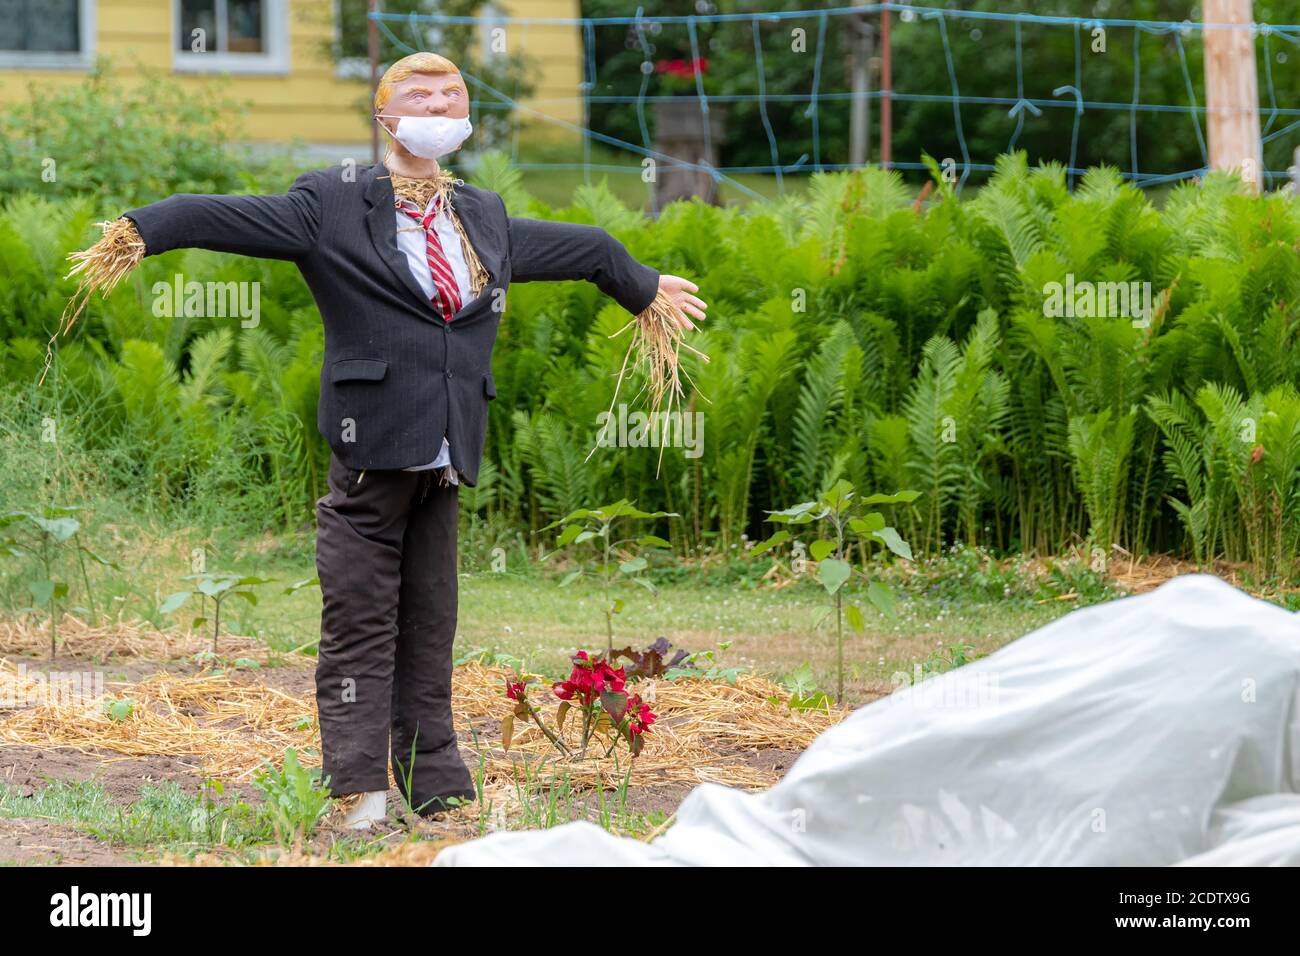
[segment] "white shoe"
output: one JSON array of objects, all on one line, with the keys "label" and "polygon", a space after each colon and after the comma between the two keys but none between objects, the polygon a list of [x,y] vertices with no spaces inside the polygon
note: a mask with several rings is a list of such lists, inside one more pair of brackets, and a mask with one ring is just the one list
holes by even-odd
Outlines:
[{"label": "white shoe", "polygon": [[373,824],[383,822],[386,818],[386,791],[362,792],[355,805],[349,810],[344,819],[343,826],[349,829],[369,829]]}]

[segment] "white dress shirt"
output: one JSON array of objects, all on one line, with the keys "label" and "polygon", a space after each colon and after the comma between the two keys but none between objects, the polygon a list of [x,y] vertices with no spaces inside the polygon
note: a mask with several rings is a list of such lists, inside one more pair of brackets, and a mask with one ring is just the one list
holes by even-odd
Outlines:
[{"label": "white dress shirt", "polygon": [[[436,292],[436,285],[427,257],[427,240],[423,227],[404,211],[395,209],[398,246],[405,256],[412,273],[427,297],[432,300]],[[462,304],[467,303],[473,298],[469,273],[459,236],[444,206],[433,221],[432,225],[456,281]],[[454,484],[459,484],[457,473],[450,463],[449,442],[444,434],[440,452],[431,463],[402,469],[408,471],[419,471],[447,467],[446,477]],[[431,199],[423,213],[427,216],[434,203]]]}]

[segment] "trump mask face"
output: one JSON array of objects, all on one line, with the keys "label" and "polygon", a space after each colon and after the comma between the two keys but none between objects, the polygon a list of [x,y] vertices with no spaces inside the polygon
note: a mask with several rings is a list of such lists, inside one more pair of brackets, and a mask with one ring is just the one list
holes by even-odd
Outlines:
[{"label": "trump mask face", "polygon": [[399,60],[384,75],[378,87],[375,99],[376,119],[401,147],[415,156],[426,159],[437,159],[458,149],[474,130],[469,118],[469,97],[458,68],[450,61],[433,53],[417,53]]}]

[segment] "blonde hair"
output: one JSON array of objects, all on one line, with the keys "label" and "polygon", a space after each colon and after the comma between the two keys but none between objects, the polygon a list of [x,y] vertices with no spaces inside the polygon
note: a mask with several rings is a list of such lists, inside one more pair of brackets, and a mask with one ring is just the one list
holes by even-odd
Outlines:
[{"label": "blonde hair", "polygon": [[395,85],[416,74],[441,75],[451,73],[460,74],[459,68],[450,60],[438,54],[427,52],[418,52],[400,59],[389,67],[380,79],[376,90],[374,104],[376,112],[382,112],[391,98]]}]

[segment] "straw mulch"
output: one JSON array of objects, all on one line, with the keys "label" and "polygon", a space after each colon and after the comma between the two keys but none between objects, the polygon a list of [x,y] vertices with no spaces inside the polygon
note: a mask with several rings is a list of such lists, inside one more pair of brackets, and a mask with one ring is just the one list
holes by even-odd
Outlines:
[{"label": "straw mulch", "polygon": [[[211,635],[193,631],[159,631],[147,622],[116,621],[94,626],[69,613],[60,620],[58,631],[58,654],[61,667],[70,659],[89,662],[102,662],[118,659],[136,658],[142,661],[167,662],[186,660],[211,650]],[[46,659],[49,653],[50,637],[49,620],[24,617],[17,619],[0,619],[0,652]],[[217,648],[221,657],[228,660],[247,659],[263,664],[314,666],[315,658],[277,652],[258,639],[222,633]]]},{"label": "straw mulch", "polygon": [[[321,854],[298,848],[284,850],[270,849],[256,856],[248,865],[259,867],[422,867],[430,865],[441,850],[448,846],[464,841],[459,839],[406,839],[400,843],[371,855],[352,859],[342,863]],[[173,853],[166,853],[159,858],[159,866],[208,867],[228,866],[233,863],[244,865],[246,861],[231,854],[205,853],[189,858]],[[406,836],[398,831],[393,835]]]},{"label": "straw mulch", "polygon": [[[159,755],[191,761],[202,774],[245,781],[268,760],[278,763],[289,746],[303,755],[303,763],[319,762],[315,703],[311,697],[300,697],[257,682],[208,673],[189,675],[159,673],[134,683],[105,684],[106,698],[133,700],[132,716],[116,721],[103,712],[102,702],[50,700],[35,706],[0,712],[0,742],[43,747],[67,747],[94,754],[113,753],[128,758]],[[644,682],[638,690],[660,715],[645,749],[635,762],[632,778],[636,787],[714,782],[747,789],[762,789],[775,783],[779,775],[746,759],[762,749],[802,752],[818,734],[844,717],[848,711],[796,712],[768,702],[767,697],[787,698],[779,687],[761,678],[742,675],[736,685],[702,680]],[[629,758],[562,760],[536,728],[520,722],[510,753],[501,751],[496,721],[510,709],[502,691],[509,671],[472,663],[455,669],[453,681],[453,705],[458,731],[474,733],[486,763],[484,784],[489,793],[512,790],[523,768],[547,757],[545,775],[565,774],[574,788],[617,787],[626,771]],[[531,692],[552,727],[557,701],[541,686]],[[0,660],[0,680],[18,681],[14,665]],[[571,744],[579,722],[571,721],[565,728]]]},{"label": "straw mulch", "polygon": [[1260,590],[1252,580],[1247,580],[1250,569],[1249,563],[1219,561],[1199,568],[1195,563],[1163,555],[1150,555],[1133,559],[1115,558],[1108,564],[1108,576],[1120,587],[1128,593],[1137,594],[1153,590],[1175,577],[1187,574],[1208,573],[1218,577],[1238,588],[1260,597],[1272,597],[1278,592],[1295,589],[1277,588],[1270,590]]},{"label": "straw mulch", "polygon": [[[1280,585],[1275,582],[1261,583],[1248,562],[1213,561],[1204,565],[1163,554],[1135,556],[1118,545],[1114,545],[1105,567],[1105,576],[1118,588],[1126,594],[1140,594],[1152,591],[1176,577],[1189,574],[1204,573],[1216,576],[1235,587],[1257,597],[1269,600],[1277,600],[1287,593],[1300,593],[1300,589]],[[1029,562],[1029,569],[1041,576],[1047,575],[1046,562],[1036,560]],[[1087,564],[1090,556],[1080,548],[1065,557]]]},{"label": "straw mulch", "polygon": [[[43,747],[65,747],[102,756],[104,752],[130,757],[163,756],[193,761],[196,768],[213,777],[247,778],[267,760],[278,761],[289,746],[300,750],[315,746],[315,703],[263,685],[211,674],[191,676],[161,672],[135,683],[105,682],[103,697],[96,700],[39,699],[37,705],[0,712],[0,742]],[[104,711],[105,700],[132,700],[131,716],[115,720]],[[20,678],[10,661],[0,661],[0,682],[34,682],[31,677]],[[26,690],[20,686],[16,694],[24,700]]]}]

